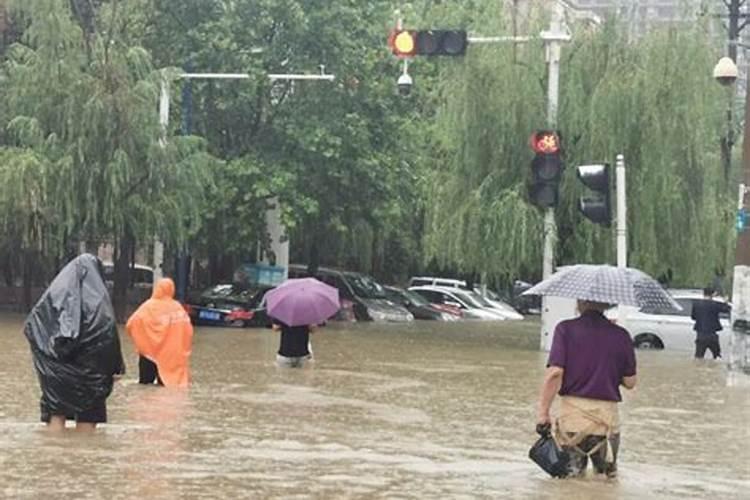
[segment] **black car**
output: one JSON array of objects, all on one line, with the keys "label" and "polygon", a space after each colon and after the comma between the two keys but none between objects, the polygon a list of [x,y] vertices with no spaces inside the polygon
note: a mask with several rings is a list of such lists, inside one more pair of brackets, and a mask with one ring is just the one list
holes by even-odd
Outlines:
[{"label": "black car", "polygon": [[237,284],[218,284],[204,291],[196,298],[187,301],[183,306],[190,316],[193,323],[203,325],[246,327],[251,326],[269,326],[270,322],[265,312],[265,306],[262,300],[265,294],[272,287],[247,288]]},{"label": "black car", "polygon": [[[382,286],[371,277],[360,273],[320,267],[314,274],[313,277],[338,289],[341,303],[341,309],[337,315],[336,319],[343,319],[361,321],[394,322],[406,322],[411,321],[415,318],[407,309],[389,300]],[[298,278],[311,277],[306,265],[293,264],[288,267],[289,278]]]},{"label": "black car", "polygon": [[396,287],[384,286],[386,297],[391,301],[401,305],[411,312],[415,319],[432,320],[453,320],[458,317],[442,311],[431,305],[423,296],[411,291],[402,289]]}]

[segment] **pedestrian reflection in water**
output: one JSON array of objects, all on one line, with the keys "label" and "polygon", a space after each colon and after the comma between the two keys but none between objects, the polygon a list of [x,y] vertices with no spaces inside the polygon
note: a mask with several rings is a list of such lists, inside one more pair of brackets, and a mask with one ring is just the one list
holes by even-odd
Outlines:
[{"label": "pedestrian reflection in water", "polygon": [[178,489],[168,476],[160,472],[160,469],[178,463],[185,450],[185,443],[187,439],[187,423],[191,410],[191,403],[188,392],[182,389],[166,387],[160,388],[139,385],[126,405],[127,420],[133,423],[136,429],[130,439],[133,443],[132,454],[127,457],[125,464],[125,473],[129,481],[135,488],[132,495],[135,498],[179,498]]}]

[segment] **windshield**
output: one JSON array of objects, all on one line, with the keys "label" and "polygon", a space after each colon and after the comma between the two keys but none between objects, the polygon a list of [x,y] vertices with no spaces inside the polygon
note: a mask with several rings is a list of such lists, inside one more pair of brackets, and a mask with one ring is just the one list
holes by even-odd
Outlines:
[{"label": "windshield", "polygon": [[373,279],[368,276],[352,274],[347,274],[346,278],[353,290],[356,296],[364,298],[369,298],[373,299],[386,298],[385,292],[382,286],[380,285]]},{"label": "windshield", "polygon": [[224,284],[215,286],[205,291],[202,295],[203,298],[208,299],[222,299],[245,302],[251,299],[257,290],[240,288],[236,285],[228,284]]},{"label": "windshield", "polygon": [[480,305],[483,307],[493,307],[492,304],[479,294],[475,292],[465,292]]},{"label": "windshield", "polygon": [[403,293],[413,305],[418,306],[428,306],[429,302],[422,296],[418,293],[407,290],[406,289]]},{"label": "windshield", "polygon": [[482,308],[483,306],[478,302],[467,292],[452,291],[453,294],[469,306],[475,308]]}]

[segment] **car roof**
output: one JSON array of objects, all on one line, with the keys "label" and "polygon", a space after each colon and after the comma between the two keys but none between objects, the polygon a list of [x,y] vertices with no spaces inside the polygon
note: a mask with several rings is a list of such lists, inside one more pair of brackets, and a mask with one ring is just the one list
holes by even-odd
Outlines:
[{"label": "car roof", "polygon": [[455,284],[461,286],[467,286],[465,280],[462,280],[450,278],[435,277],[427,276],[414,276],[410,278],[410,282],[417,280],[431,281],[434,283],[446,283]]},{"label": "car roof", "polygon": [[418,285],[407,288],[410,290],[427,290],[448,293],[465,292],[469,292],[470,290],[463,289],[455,287],[448,287],[432,285]]},{"label": "car roof", "polygon": [[[350,275],[354,276],[367,275],[360,272],[354,271],[350,271],[329,267],[321,266],[317,268],[316,272],[321,273],[328,273],[332,274],[339,273],[343,275]],[[308,266],[304,264],[290,264],[287,268],[299,271],[307,271]]]}]

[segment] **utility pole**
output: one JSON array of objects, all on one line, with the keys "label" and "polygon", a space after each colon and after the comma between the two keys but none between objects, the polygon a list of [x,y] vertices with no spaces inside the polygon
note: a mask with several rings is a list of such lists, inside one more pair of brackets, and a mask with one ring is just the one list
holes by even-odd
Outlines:
[{"label": "utility pole", "polygon": [[[738,46],[741,45],[739,38],[742,31],[749,22],[750,16],[746,13],[742,13],[741,10],[747,0],[723,0],[728,10],[727,16],[728,20],[727,28],[728,34],[728,56],[736,65],[738,54]],[[727,123],[727,129],[726,136],[721,139],[721,154],[725,180],[729,181],[732,165],[732,153],[735,142],[734,119],[734,105],[736,93],[733,87],[728,88]]]},{"label": "utility pole", "polygon": [[[729,384],[739,383],[740,378],[736,375],[742,373],[750,375],[750,228],[738,228],[739,232],[736,242],[735,263],[733,277],[733,288],[732,297],[733,305],[731,322],[732,326],[729,361],[730,375]],[[743,171],[739,188],[738,205],[739,210],[750,210],[750,153],[750,84],[747,84],[746,90],[744,136],[743,141]]]},{"label": "utility pole", "polygon": [[[564,27],[564,16],[562,8],[558,3],[553,8],[549,31],[542,32],[541,37],[545,42],[548,67],[547,112],[547,125],[550,130],[557,130],[557,117],[559,94],[559,72],[561,47],[562,42],[571,39]],[[554,208],[547,208],[545,212],[544,225],[543,277],[545,279],[552,275],[554,263],[554,253],[557,236],[556,224],[554,214]]]},{"label": "utility pole", "polygon": [[616,160],[616,189],[617,219],[616,223],[617,257],[617,267],[627,267],[627,214],[626,191],[626,173],[624,155],[618,154]]},{"label": "utility pole", "polygon": [[[548,68],[547,111],[547,125],[550,130],[556,130],[558,109],[560,57],[562,43],[571,40],[565,25],[563,7],[557,2],[553,7],[549,30],[542,32],[540,36],[545,43]],[[554,255],[557,236],[554,208],[547,208],[545,212],[544,225],[543,270],[543,279],[547,279],[552,274],[554,266]],[[548,350],[551,343],[553,330],[559,320],[560,305],[554,304],[556,298],[542,296],[542,326],[540,334],[540,350]]]},{"label": "utility pole", "polygon": [[[288,266],[288,243],[283,235],[284,231],[281,227],[280,212],[276,199],[276,205],[275,212],[267,218],[271,223],[270,233],[279,239],[272,242],[273,250],[277,258],[276,265]],[[160,144],[165,145],[168,137],[168,133],[170,102],[169,80],[165,75],[162,80],[159,107],[159,117],[161,128]],[[246,73],[203,73],[185,72],[176,77],[188,80],[200,79],[217,80],[248,80],[254,77]],[[301,80],[334,81],[335,75],[325,73],[325,67],[320,65],[320,74],[268,74],[267,78],[272,81],[283,80]],[[154,283],[163,276],[163,260],[164,246],[157,233],[154,239],[154,252],[153,257]],[[286,258],[287,262],[280,262],[279,257]],[[183,128],[187,122],[183,121]]]}]

